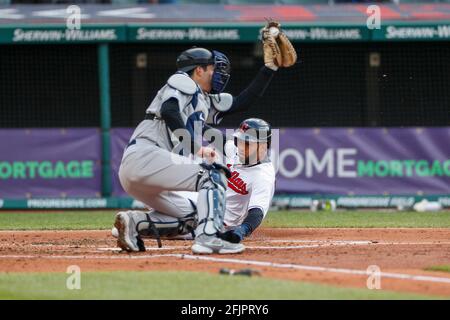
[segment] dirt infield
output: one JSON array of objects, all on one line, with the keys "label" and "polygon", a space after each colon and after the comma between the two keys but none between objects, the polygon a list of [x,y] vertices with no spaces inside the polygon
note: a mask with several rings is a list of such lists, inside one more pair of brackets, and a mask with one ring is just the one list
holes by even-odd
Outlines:
[{"label": "dirt infield", "polygon": [[76,264],[84,271],[129,270],[181,270],[202,271],[217,273],[220,268],[252,268],[260,271],[263,277],[325,283],[345,287],[357,287],[366,288],[368,276],[366,272],[369,265],[377,265],[381,271],[381,289],[450,297],[450,273],[424,271],[423,269],[432,266],[450,264],[450,229],[286,229],[262,228],[245,242],[247,249],[242,255],[228,255],[192,256],[190,249],[191,241],[163,241],[163,248],[158,249],[154,240],[146,240],[147,252],[132,254],[120,252],[115,248],[115,240],[108,231],[0,231],[0,272],[65,272],[68,265]]}]

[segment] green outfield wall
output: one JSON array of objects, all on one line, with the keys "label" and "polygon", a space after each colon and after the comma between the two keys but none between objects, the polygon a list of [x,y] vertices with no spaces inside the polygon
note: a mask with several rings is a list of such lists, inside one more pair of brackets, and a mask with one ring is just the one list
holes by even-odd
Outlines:
[{"label": "green outfield wall", "polygon": [[[245,43],[258,41],[260,25],[240,23],[234,24],[186,24],[174,23],[172,24],[147,24],[82,25],[81,29],[75,30],[68,29],[63,25],[0,25],[0,44],[50,44],[59,43],[63,44],[72,43],[122,43],[126,42],[135,43],[151,42],[162,43],[218,42],[227,43],[243,42]],[[327,24],[287,23],[283,25],[284,31],[293,42],[374,41],[448,41],[450,37],[450,21],[437,23],[421,22],[395,22],[382,24],[380,29],[369,29],[364,25],[356,24],[352,25],[344,24]]]}]

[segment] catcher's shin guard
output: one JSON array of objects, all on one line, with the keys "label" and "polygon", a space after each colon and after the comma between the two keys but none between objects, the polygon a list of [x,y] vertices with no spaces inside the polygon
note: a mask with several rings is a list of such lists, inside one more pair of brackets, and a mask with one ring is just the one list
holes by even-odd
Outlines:
[{"label": "catcher's shin guard", "polygon": [[138,211],[127,211],[125,212],[119,212],[116,217],[116,220],[114,226],[116,230],[113,229],[112,232],[113,236],[117,235],[118,239],[118,243],[123,245],[119,246],[123,249],[129,248],[131,249],[127,251],[146,251],[144,243],[140,237],[140,232],[144,229],[149,229],[154,230],[159,247],[163,247],[160,240],[159,234],[153,224],[153,221],[151,220],[146,212]]},{"label": "catcher's shin guard", "polygon": [[194,231],[197,225],[197,213],[193,211],[193,213],[179,219],[173,218],[173,220],[165,221],[163,222],[151,220],[151,214],[146,213],[146,220],[140,221],[137,226],[138,234],[143,237],[147,237],[157,239],[159,248],[162,246],[160,239],[168,239],[173,238],[191,233]]},{"label": "catcher's shin guard", "polygon": [[227,168],[217,164],[210,165],[202,164],[203,169],[199,173],[199,178],[197,182],[197,190],[199,190],[197,205],[198,217],[199,221],[195,232],[196,236],[203,234],[211,236],[222,230],[225,210],[225,201],[226,181],[225,172],[228,173]]},{"label": "catcher's shin guard", "polygon": [[[145,221],[141,221],[140,223],[144,222],[147,223],[147,228],[145,229],[143,229],[147,231],[147,233],[154,235],[153,236],[157,241],[158,247],[161,248],[162,246],[161,239],[159,231],[156,227],[154,223],[150,218],[149,214],[146,214],[147,220]],[[136,228],[137,228],[139,235],[139,223]]]}]

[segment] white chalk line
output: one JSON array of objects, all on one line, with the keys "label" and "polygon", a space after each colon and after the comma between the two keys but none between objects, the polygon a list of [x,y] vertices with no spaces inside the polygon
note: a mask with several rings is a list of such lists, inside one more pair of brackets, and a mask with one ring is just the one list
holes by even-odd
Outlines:
[{"label": "white chalk line", "polygon": [[[371,245],[375,244],[382,245],[425,245],[446,244],[450,244],[450,242],[445,241],[441,241],[411,242],[391,242],[371,240],[295,240],[297,239],[289,240],[282,240],[284,239],[276,240],[271,239],[263,240],[257,240],[249,239],[248,242],[257,242],[280,243],[302,243],[315,244],[338,245]],[[87,245],[81,244],[77,245],[71,244],[63,244],[41,243],[31,243],[24,246],[49,247],[56,247],[79,248],[95,248],[99,245],[91,244]],[[2,244],[0,247],[11,247],[11,245],[6,244]],[[179,241],[177,240],[163,240],[166,241]],[[148,240],[147,238],[144,240]]]},{"label": "white chalk line", "polygon": [[366,244],[377,243],[371,240],[307,240],[291,239],[293,240],[285,239],[249,239],[249,241],[258,241],[274,243],[285,243],[283,242],[290,243],[333,243],[360,244]]},{"label": "white chalk line", "polygon": [[[340,268],[333,268],[313,266],[290,264],[286,264],[269,262],[250,260],[226,258],[220,258],[201,256],[183,255],[182,259],[201,260],[219,262],[254,265],[260,266],[292,269],[325,272],[334,273],[338,273],[367,276],[373,274],[368,272],[365,270],[360,270]],[[396,273],[381,272],[378,274],[382,277],[406,280],[421,281],[434,282],[450,284],[450,278],[438,277],[431,276],[415,275]]]},{"label": "white chalk line", "polygon": [[[298,246],[279,246],[275,247],[271,246],[246,246],[246,249],[253,249],[257,250],[261,249],[286,250],[293,249],[314,248],[321,247],[324,245],[302,245]],[[163,246],[162,248],[154,247],[150,247],[146,248],[146,251],[158,251],[179,250],[183,250],[190,249],[191,246],[175,246],[169,247]],[[100,251],[107,252],[112,252],[121,251],[121,249],[119,248],[112,247],[110,248],[99,248],[96,250]]]},{"label": "white chalk line", "polygon": [[[30,255],[0,255],[0,259],[4,259],[8,258],[13,259],[87,259],[116,260],[125,259],[136,260],[160,258],[167,258],[171,257],[183,259],[228,263],[251,265],[263,267],[268,267],[284,269],[289,269],[320,272],[331,273],[337,273],[351,275],[367,276],[373,274],[363,270],[339,268],[334,268],[293,264],[276,263],[272,262],[251,260],[228,258],[220,258],[205,256],[197,256],[186,254],[157,254],[153,255],[119,255],[115,256],[87,255],[81,255],[77,256],[71,255],[36,256]],[[382,277],[395,279],[416,281],[442,283],[450,284],[450,278],[430,276],[405,274],[400,273],[380,272],[378,275]]]},{"label": "white chalk line", "polygon": [[[257,250],[285,250],[314,248],[325,247],[339,246],[354,245],[365,245],[372,244],[367,242],[349,243],[344,243],[341,242],[337,243],[324,243],[304,245],[282,246],[252,246],[246,245],[246,249]],[[163,246],[162,248],[154,247],[147,247],[146,250],[149,251],[178,250],[189,249],[191,246],[173,246],[169,247]],[[97,251],[107,251],[105,252],[112,251],[120,251],[120,248],[110,247],[112,248],[98,248]]]},{"label": "white chalk line", "polygon": [[[313,248],[326,247],[354,245],[356,246],[361,245],[427,245],[450,244],[450,242],[385,242],[363,241],[349,241],[343,240],[341,241],[313,240],[295,241],[283,240],[278,241],[263,241],[266,242],[279,242],[307,243],[311,243],[307,245],[279,246],[256,246],[246,245],[246,249],[259,250],[283,250],[302,249]],[[191,246],[163,246],[162,248],[154,247],[147,247],[146,250],[149,251],[177,250],[189,249]],[[98,248],[97,251],[120,251],[120,248],[112,247],[114,248]]]},{"label": "white chalk line", "polygon": [[[158,247],[148,247],[147,246],[146,251],[159,251],[178,250],[183,250],[190,249],[190,246],[164,246],[160,248]],[[122,249],[117,247],[113,247],[107,248],[97,248],[97,251],[112,252],[118,252],[122,251]]]},{"label": "white chalk line", "polygon": [[[259,250],[287,250],[311,248],[315,248],[329,246],[333,246],[333,245],[314,244],[310,245],[306,245],[286,246],[246,246],[246,249]],[[96,250],[91,250],[88,252],[119,252],[123,250],[117,247],[102,247],[98,248],[90,246],[82,247],[65,246],[60,246],[56,245],[55,247],[60,247],[74,249],[82,249],[84,248],[89,249],[96,248]],[[158,247],[147,247],[145,251],[164,251],[179,250],[183,250],[190,249],[191,245],[187,246],[164,246],[160,248]],[[343,246],[341,245],[334,245],[336,246]],[[43,247],[48,247],[47,245]]]},{"label": "white chalk line", "polygon": [[246,248],[251,249],[264,249],[283,250],[294,249],[317,248],[328,248],[332,247],[355,246],[360,246],[389,245],[438,245],[442,244],[446,245],[450,245],[450,242],[431,242],[427,243],[417,242],[410,242],[406,243],[400,242],[363,242],[341,243],[331,242],[329,243],[323,243],[306,245],[284,246],[246,246]]},{"label": "white chalk line", "polygon": [[275,243],[311,243],[332,244],[336,244],[359,245],[429,245],[444,244],[448,245],[450,242],[448,241],[439,241],[441,240],[432,241],[400,242],[394,242],[371,240],[301,240],[295,239],[291,240],[283,239],[270,239],[266,240],[260,239],[262,240],[249,240],[252,241],[257,241]]},{"label": "white chalk line", "polygon": [[[422,245],[450,244],[450,242],[407,242],[409,243],[401,242],[379,242],[356,240],[358,241],[338,240],[299,240],[293,242],[306,243],[310,243],[307,245],[281,246],[246,246],[246,249],[251,250],[295,250],[317,248],[324,248],[348,246],[385,245]],[[100,252],[105,252],[118,253],[122,251],[122,249],[115,247],[99,247],[91,245],[53,245],[45,243],[46,244],[33,244],[32,247],[51,247],[58,248],[56,247],[75,249],[95,249],[82,252],[81,251],[79,256],[63,256],[77,259],[80,256]],[[150,246],[146,248],[146,252],[164,252],[178,250],[190,250],[190,245],[187,246],[164,246],[161,248]],[[276,242],[280,243],[293,241],[287,240],[273,240],[269,242]],[[14,257],[19,258],[23,256],[2,256],[5,257]],[[26,258],[32,258],[35,256],[29,256]],[[97,257],[94,259],[101,259]]]},{"label": "white chalk line", "polygon": [[[246,248],[252,250],[292,250],[313,248],[338,247],[343,246],[392,245],[450,245],[450,242],[429,241],[427,242],[383,242],[360,240],[260,240],[264,242],[275,243],[306,243],[303,245],[281,246],[255,246],[247,245]],[[86,245],[50,244],[46,243],[44,244],[31,244],[28,246],[37,247],[50,247],[57,248],[82,249],[88,248],[96,250],[91,250],[88,252],[95,252],[99,251],[104,252],[117,252],[122,250],[116,247],[99,247],[95,245]],[[188,246],[164,246],[161,248],[148,246],[145,251],[160,251],[181,250],[185,250],[190,248],[189,244]],[[11,246],[0,245],[0,248],[10,248]],[[255,241],[256,243],[256,240],[250,240],[250,242]]]},{"label": "white chalk line", "polygon": [[6,258],[15,259],[49,259],[62,260],[66,259],[70,260],[75,259],[84,260],[88,259],[103,260],[112,260],[129,259],[134,260],[155,258],[171,256],[168,254],[143,255],[119,254],[113,256],[101,255],[91,255],[81,254],[79,255],[40,255],[42,256],[36,255],[0,255],[0,259],[8,259]]}]

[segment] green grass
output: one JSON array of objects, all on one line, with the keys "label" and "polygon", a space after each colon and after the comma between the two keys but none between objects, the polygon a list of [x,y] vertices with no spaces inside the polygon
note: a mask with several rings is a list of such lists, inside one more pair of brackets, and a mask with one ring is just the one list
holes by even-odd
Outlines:
[{"label": "green grass", "polygon": [[441,265],[439,266],[434,266],[426,268],[424,269],[427,271],[435,271],[446,272],[450,273],[450,265]]},{"label": "green grass", "polygon": [[110,211],[90,211],[42,212],[12,212],[4,213],[0,212],[0,230],[87,230],[110,229],[113,224],[116,211],[108,210]]},{"label": "green grass", "polygon": [[430,299],[430,297],[413,294],[398,293],[389,291],[334,287],[327,285],[271,279],[258,277],[227,276],[194,272],[156,272],[87,272],[81,274],[81,290],[68,290],[65,285],[69,275],[64,273],[0,273],[0,299],[189,299],[223,299],[227,300],[252,299],[383,299]]},{"label": "green grass", "polygon": [[408,212],[361,211],[347,211],[325,212],[301,212],[289,211],[278,214],[276,213],[268,215],[265,221],[265,226],[276,227],[298,227],[311,228],[316,227],[327,228],[334,227],[357,228],[377,228],[394,227],[417,228],[425,227],[438,228],[450,228],[450,211],[446,211],[430,213]]},{"label": "green grass", "polygon": [[[283,212],[273,212],[269,213],[263,223],[268,227],[295,227],[312,228],[316,227],[327,228],[331,227],[364,228],[404,227],[408,228],[431,227],[450,228],[450,211],[431,213],[403,212],[363,211],[311,212],[303,211],[285,211]],[[0,230],[71,230],[94,229],[107,229],[111,228],[116,211],[94,211],[38,212],[0,212]]]}]

